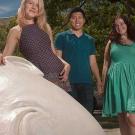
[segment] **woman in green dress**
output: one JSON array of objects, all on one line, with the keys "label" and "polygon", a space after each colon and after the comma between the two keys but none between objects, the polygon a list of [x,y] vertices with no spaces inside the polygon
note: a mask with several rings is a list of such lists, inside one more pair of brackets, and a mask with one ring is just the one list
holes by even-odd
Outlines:
[{"label": "woman in green dress", "polygon": [[120,129],[122,135],[135,135],[135,29],[129,20],[126,16],[122,16],[118,15],[114,20],[113,31],[113,38],[110,38],[107,44],[105,49],[104,60],[103,70],[102,75],[103,87],[105,91],[103,107],[102,115],[106,117],[109,117],[118,116],[119,123]]}]

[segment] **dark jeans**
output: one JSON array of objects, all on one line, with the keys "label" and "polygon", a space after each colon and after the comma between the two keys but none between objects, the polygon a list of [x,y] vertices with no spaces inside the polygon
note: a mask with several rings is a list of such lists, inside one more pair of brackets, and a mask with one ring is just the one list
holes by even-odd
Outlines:
[{"label": "dark jeans", "polygon": [[75,84],[71,84],[71,88],[72,90],[69,94],[74,98],[82,105],[91,113],[93,112],[94,100],[93,102],[94,98],[94,95],[93,86],[89,84],[85,83],[79,83]]}]

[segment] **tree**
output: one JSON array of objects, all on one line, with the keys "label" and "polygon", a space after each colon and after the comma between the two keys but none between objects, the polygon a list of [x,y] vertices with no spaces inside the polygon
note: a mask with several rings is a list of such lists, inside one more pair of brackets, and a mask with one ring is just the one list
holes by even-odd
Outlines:
[{"label": "tree", "polygon": [[[85,26],[85,31],[96,39],[96,44],[98,60],[100,67],[102,67],[103,59],[103,53],[106,42],[109,34],[112,28],[112,24],[114,16],[118,13],[127,14],[135,23],[135,1],[133,0],[46,0],[45,3],[45,8],[47,12],[48,20],[48,21],[52,28],[54,33],[55,38],[55,34],[68,28],[68,24],[64,26],[66,22],[68,13],[71,9],[72,8],[76,6],[81,6],[84,10],[86,13],[87,18],[88,22]],[[5,43],[6,36],[9,29],[16,24],[15,19],[17,18],[11,18],[9,25],[0,28],[0,48],[2,49]],[[18,55],[18,50],[17,53]]]}]

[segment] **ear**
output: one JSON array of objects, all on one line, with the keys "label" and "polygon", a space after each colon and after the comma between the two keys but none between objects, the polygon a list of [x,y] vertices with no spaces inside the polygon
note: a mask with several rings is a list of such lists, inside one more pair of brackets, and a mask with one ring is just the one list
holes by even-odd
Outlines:
[{"label": "ear", "polygon": [[22,69],[26,69],[32,72],[37,74],[38,75],[44,76],[43,72],[38,69],[37,67],[27,60],[21,57],[13,56],[6,56],[5,59],[6,63],[9,63],[7,62],[11,63],[17,67],[18,67]]}]

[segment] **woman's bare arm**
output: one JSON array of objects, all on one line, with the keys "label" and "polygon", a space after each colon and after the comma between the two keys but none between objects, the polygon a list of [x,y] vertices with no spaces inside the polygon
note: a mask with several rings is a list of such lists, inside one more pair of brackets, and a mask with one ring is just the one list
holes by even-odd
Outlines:
[{"label": "woman's bare arm", "polygon": [[96,56],[94,55],[90,55],[89,58],[91,69],[94,76],[96,80],[97,88],[99,96],[100,95],[102,94],[102,85],[100,77],[99,70],[96,59]]},{"label": "woman's bare arm", "polygon": [[11,28],[8,34],[5,47],[3,53],[3,57],[8,55],[12,55],[14,51],[19,39],[18,40],[19,36],[19,31],[16,25],[15,27]]},{"label": "woman's bare arm", "polygon": [[51,48],[54,54],[56,55],[56,52],[54,47],[53,38],[52,30],[49,24],[47,24],[48,33],[51,41]]},{"label": "woman's bare arm", "polygon": [[110,64],[110,47],[111,41],[109,40],[105,48],[104,56],[104,60],[102,72],[102,84],[104,90],[105,81],[106,79],[106,75]]},{"label": "woman's bare arm", "polygon": [[4,57],[10,55],[12,55],[15,49],[18,42],[19,35],[20,35],[19,31],[19,27],[18,26],[14,26],[16,27],[11,28],[8,34],[5,47],[3,52],[0,56],[0,64],[4,63]]}]

